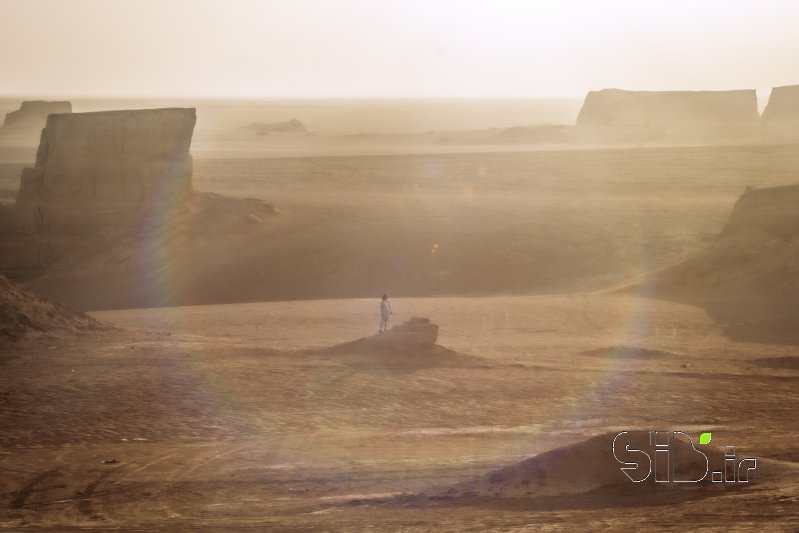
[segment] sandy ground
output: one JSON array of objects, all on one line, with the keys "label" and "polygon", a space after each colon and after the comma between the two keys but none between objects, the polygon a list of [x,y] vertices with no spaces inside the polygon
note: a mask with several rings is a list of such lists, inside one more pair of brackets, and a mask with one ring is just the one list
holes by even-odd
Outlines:
[{"label": "sandy ground", "polygon": [[[731,342],[700,309],[633,296],[580,294],[568,296],[394,299],[395,322],[414,316],[428,316],[441,326],[439,345],[477,357],[476,363],[395,370],[376,359],[357,364],[312,350],[370,335],[377,329],[375,300],[341,300],[223,305],[99,312],[93,316],[125,328],[82,337],[38,335],[4,350],[0,363],[0,467],[1,527],[6,529],[253,530],[294,528],[308,530],[497,530],[684,528],[788,530],[799,528],[797,419],[794,415],[799,370],[771,367],[764,359],[799,357],[799,347]],[[433,499],[431,495],[536,454],[606,432],[640,428],[712,431],[714,443],[735,445],[739,453],[772,464],[780,475],[767,475],[766,467],[752,472],[756,483],[674,502],[630,495],[626,503],[600,504],[590,498],[545,505],[525,498]],[[415,500],[394,500],[394,494],[420,494]],[[573,468],[595,468],[577,461]]]},{"label": "sandy ground", "polygon": [[[760,146],[370,157],[196,160],[194,185],[200,190],[273,202],[278,213],[231,235],[217,223],[244,213],[211,213],[201,225],[138,248],[130,242],[90,242],[31,285],[47,296],[87,309],[120,308],[91,314],[121,329],[81,333],[43,332],[0,348],[0,529],[259,530],[480,531],[683,528],[789,530],[799,529],[799,449],[795,442],[799,346],[740,341],[696,307],[650,299],[641,293],[590,292],[629,284],[638,276],[681,260],[712,242],[744,188],[794,183],[799,167],[796,146]],[[739,454],[761,460],[750,485],[689,492],[676,499],[648,491],[596,494],[580,474],[601,472],[602,454],[575,455],[559,482],[581,496],[544,500],[525,496],[518,486],[485,484],[499,469],[563,446],[591,446],[593,437],[629,429],[713,432],[713,446],[735,445]],[[348,357],[318,350],[373,334],[378,326],[375,297],[387,290],[394,298],[394,322],[424,315],[440,326],[439,344],[460,354],[428,364],[398,365],[384,357]],[[0,203],[7,206],[15,196],[22,164],[0,164]],[[466,485],[486,491],[438,497]]]},{"label": "sandy ground", "polygon": [[[42,294],[83,310],[332,298],[372,297],[384,293],[405,297],[572,293],[602,289],[681,260],[712,242],[744,188],[794,183],[799,167],[796,146],[719,147],[410,156],[212,160],[196,160],[194,182],[197,190],[272,202],[278,216],[258,217],[261,223],[244,223],[247,213],[218,209],[201,220],[182,221],[171,231],[154,233],[139,240],[94,238],[76,242],[73,252],[29,285]],[[18,167],[0,166],[0,188],[12,195],[18,186]],[[164,223],[174,219],[175,213],[165,213]]]}]

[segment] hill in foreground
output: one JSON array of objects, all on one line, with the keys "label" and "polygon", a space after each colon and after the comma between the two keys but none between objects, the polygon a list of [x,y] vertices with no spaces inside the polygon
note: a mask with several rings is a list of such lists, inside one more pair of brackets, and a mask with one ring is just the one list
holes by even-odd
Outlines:
[{"label": "hill in foreground", "polygon": [[390,330],[371,336],[333,346],[317,352],[325,356],[332,356],[348,366],[390,368],[396,370],[414,370],[423,368],[475,366],[478,362],[478,358],[462,354],[437,344],[439,326],[424,317],[414,317],[399,325],[395,326]]},{"label": "hill in foreground", "polygon": [[[747,457],[743,454],[736,455],[736,469],[728,468],[725,479],[725,447],[699,444],[698,434],[691,436],[689,441],[687,434],[665,432],[662,438],[668,436],[668,441],[669,459],[654,454],[649,431],[630,431],[621,435],[617,432],[604,433],[575,443],[559,447],[462,482],[421,493],[398,496],[386,502],[390,505],[410,506],[441,505],[509,505],[529,509],[580,509],[646,505],[666,505],[709,497],[734,494],[739,491],[760,490],[784,474],[791,475],[795,467]],[[646,462],[639,450],[648,451],[652,461]],[[621,467],[637,466],[625,473]],[[624,453],[626,445],[636,453]]]},{"label": "hill in foreground", "polygon": [[712,245],[681,263],[653,275],[647,283],[656,296],[694,304],[706,309],[713,318],[725,325],[729,334],[741,338],[793,341],[799,340],[795,327],[799,320],[799,308],[795,304],[799,295],[799,224],[799,185],[786,186],[747,190],[736,203],[723,229]]},{"label": "hill in foreground", "polygon": [[104,329],[108,327],[91,317],[62,304],[46,299],[12,282],[0,274],[0,342],[18,339],[30,332],[57,333]]}]

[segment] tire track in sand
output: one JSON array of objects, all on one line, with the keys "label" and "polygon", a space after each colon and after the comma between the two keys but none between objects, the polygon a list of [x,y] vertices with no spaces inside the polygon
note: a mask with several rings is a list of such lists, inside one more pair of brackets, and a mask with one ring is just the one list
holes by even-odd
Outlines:
[{"label": "tire track in sand", "polygon": [[90,517],[95,515],[92,508],[92,501],[98,486],[114,473],[121,468],[115,468],[117,469],[108,470],[100,474],[97,479],[88,485],[82,493],[82,497],[78,502],[78,510],[84,515]]},{"label": "tire track in sand", "polygon": [[10,507],[12,509],[20,509],[25,505],[25,501],[35,488],[37,484],[38,484],[48,477],[58,472],[58,469],[54,469],[43,472],[36,476],[27,483],[23,487],[12,501]]},{"label": "tire track in sand", "polygon": [[[239,451],[255,447],[255,444],[249,444],[226,450],[220,453],[216,450],[220,445],[218,441],[214,441],[210,446],[213,451],[202,454],[198,454],[194,457],[198,459],[191,465],[186,468],[180,469],[176,469],[167,477],[165,492],[170,494],[171,490],[169,486],[175,483],[180,479],[184,480],[192,473],[198,469],[220,459],[225,456],[232,454]],[[174,510],[162,496],[158,500],[158,504],[165,513],[172,519],[184,518],[184,515]]]},{"label": "tire track in sand", "polygon": [[[180,452],[171,452],[159,456],[145,464],[132,469],[126,469],[126,473],[115,479],[116,483],[130,479],[132,475],[146,470],[157,464],[167,460],[178,455]],[[105,518],[116,522],[120,517],[116,511],[119,509],[110,509],[100,500],[100,511]],[[107,478],[102,478],[86,487],[87,492],[92,485],[95,485],[91,493],[93,495],[101,481],[107,481]],[[124,469],[124,465],[114,470],[117,471]]]}]

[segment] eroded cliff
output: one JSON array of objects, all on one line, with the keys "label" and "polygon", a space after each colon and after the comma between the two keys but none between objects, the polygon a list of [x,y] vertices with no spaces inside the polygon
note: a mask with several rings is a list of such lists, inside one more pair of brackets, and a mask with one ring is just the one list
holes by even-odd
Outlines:
[{"label": "eroded cliff", "polygon": [[577,126],[584,132],[593,131],[599,140],[627,140],[634,141],[669,140],[715,140],[733,137],[737,138],[755,135],[759,118],[757,107],[757,98],[755,90],[713,91],[630,91],[615,89],[605,89],[588,93],[578,117]]},{"label": "eroded cliff", "polygon": [[762,115],[762,129],[764,137],[769,140],[794,140],[799,139],[799,85],[772,88],[768,103]]},{"label": "eroded cliff", "polygon": [[133,224],[142,217],[163,212],[186,200],[191,191],[192,161],[189,150],[196,117],[194,108],[168,108],[160,109],[58,114],[50,115],[42,133],[34,167],[23,170],[19,195],[10,218],[10,234],[86,235],[108,228]]},{"label": "eroded cliff", "polygon": [[652,275],[646,283],[654,295],[699,305],[726,327],[731,335],[751,339],[799,342],[799,309],[796,304],[799,292],[799,185],[747,190],[736,203],[724,227],[711,246],[681,263]]},{"label": "eroded cliff", "polygon": [[44,125],[49,114],[56,114],[71,113],[72,107],[70,101],[23,101],[19,110],[13,111],[6,114],[3,124],[3,131],[31,130],[38,132]]}]

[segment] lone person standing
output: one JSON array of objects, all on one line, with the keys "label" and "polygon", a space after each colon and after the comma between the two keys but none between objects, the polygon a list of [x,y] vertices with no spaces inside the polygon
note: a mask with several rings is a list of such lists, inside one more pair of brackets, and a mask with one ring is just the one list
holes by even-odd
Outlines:
[{"label": "lone person standing", "polygon": [[387,294],[384,294],[380,302],[380,323],[379,332],[383,332],[387,330],[388,321],[390,316],[393,312]]}]

